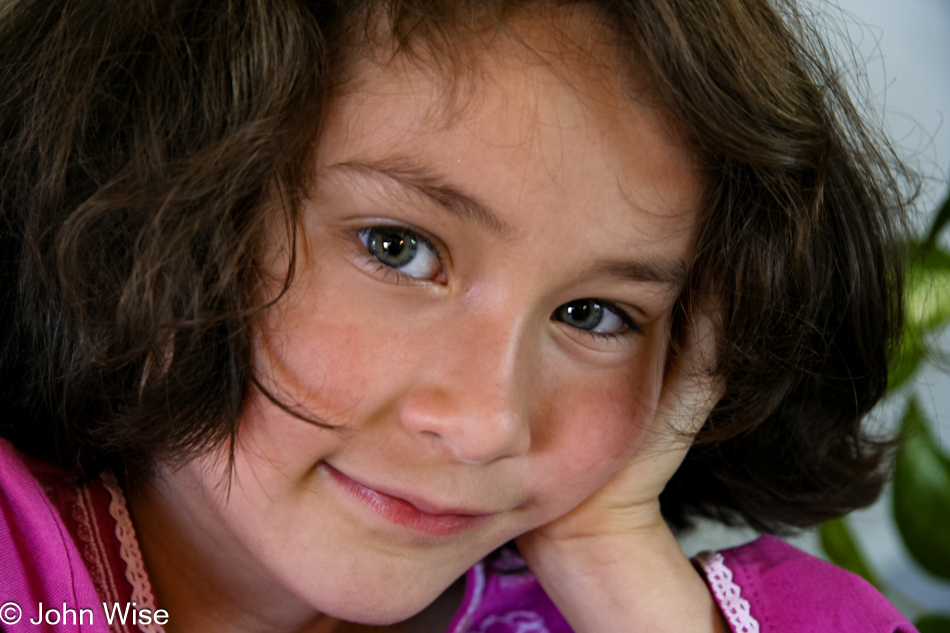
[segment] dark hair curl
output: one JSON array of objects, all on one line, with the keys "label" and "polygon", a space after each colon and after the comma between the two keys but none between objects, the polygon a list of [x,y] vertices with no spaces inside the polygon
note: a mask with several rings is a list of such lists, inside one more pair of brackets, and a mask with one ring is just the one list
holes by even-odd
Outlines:
[{"label": "dark hair curl", "polygon": [[591,6],[622,55],[646,68],[652,94],[699,160],[707,178],[697,244],[676,319],[682,324],[699,289],[715,289],[721,313],[718,369],[728,388],[660,499],[665,517],[679,528],[699,514],[771,531],[812,524],[869,503],[880,493],[888,443],[867,436],[861,421],[886,390],[888,356],[901,326],[902,238],[905,204],[899,186],[906,174],[886,143],[870,134],[838,80],[825,50],[791,3],[756,0],[594,0],[583,2],[476,2],[472,0],[96,0],[13,0],[0,7],[0,166],[0,396],[8,413],[3,433],[23,449],[89,476],[110,467],[134,481],[159,461],[181,459],[234,439],[244,400],[253,386],[252,341],[254,319],[269,306],[260,300],[264,223],[282,216],[293,236],[299,202],[307,193],[322,115],[351,53],[372,44],[381,30],[397,52],[421,45],[446,56],[476,30],[498,28],[512,12],[532,4]]}]

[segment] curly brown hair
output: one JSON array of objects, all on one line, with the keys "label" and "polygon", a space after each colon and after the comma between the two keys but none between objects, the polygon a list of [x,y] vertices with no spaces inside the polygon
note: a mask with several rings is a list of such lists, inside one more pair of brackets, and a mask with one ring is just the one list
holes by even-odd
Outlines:
[{"label": "curly brown hair", "polygon": [[903,201],[899,187],[906,174],[887,145],[868,130],[836,76],[827,53],[792,3],[761,0],[622,0],[490,2],[465,0],[11,0],[0,6],[0,217],[0,396],[7,414],[3,433],[22,449],[88,476],[110,467],[134,482],[160,461],[182,459],[234,439],[248,390],[260,388],[251,369],[254,321],[269,304],[260,300],[263,225],[280,216],[294,235],[300,202],[311,187],[311,165],[323,114],[352,52],[371,46],[464,64],[461,43],[504,24],[511,12],[529,5],[583,5],[593,8],[622,56],[646,68],[653,95],[698,158],[706,179],[698,241],[675,321],[684,323],[698,288],[715,288],[721,312],[718,370],[728,387],[660,501],[667,520],[681,528],[699,514],[772,531],[812,524],[874,501],[882,486],[888,443],[867,436],[861,421],[886,390],[889,353],[901,326]]}]

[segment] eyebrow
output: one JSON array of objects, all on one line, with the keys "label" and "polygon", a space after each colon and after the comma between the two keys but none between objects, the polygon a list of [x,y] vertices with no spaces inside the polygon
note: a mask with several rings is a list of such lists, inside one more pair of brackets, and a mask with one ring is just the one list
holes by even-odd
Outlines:
[{"label": "eyebrow", "polygon": [[[371,177],[383,176],[416,193],[431,200],[451,215],[463,220],[484,226],[494,233],[508,236],[514,231],[511,227],[475,197],[445,183],[445,178],[429,168],[417,164],[407,159],[396,158],[379,161],[348,161],[335,164],[332,168],[365,174]],[[592,276],[606,276],[632,282],[661,284],[679,288],[685,284],[687,269],[685,262],[678,260],[610,260],[599,260],[588,270]]]},{"label": "eyebrow", "polygon": [[650,261],[630,260],[603,260],[595,263],[591,270],[593,274],[612,277],[627,281],[654,283],[662,284],[680,288],[685,285],[688,268],[684,261],[678,260],[654,260]]},{"label": "eyebrow", "polygon": [[349,161],[336,164],[333,168],[372,175],[381,175],[394,181],[403,187],[431,200],[450,214],[464,221],[478,224],[497,234],[508,235],[514,231],[511,227],[474,196],[445,183],[445,179],[434,171],[401,159],[392,159],[384,161]]}]

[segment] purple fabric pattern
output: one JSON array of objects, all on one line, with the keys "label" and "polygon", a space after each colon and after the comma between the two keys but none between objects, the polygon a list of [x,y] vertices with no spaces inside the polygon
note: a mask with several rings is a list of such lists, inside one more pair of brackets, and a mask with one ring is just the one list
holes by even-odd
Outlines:
[{"label": "purple fabric pattern", "polygon": [[535,576],[529,571],[523,559],[510,549],[502,549],[495,552],[468,571],[466,578],[466,593],[461,606],[448,629],[448,633],[571,633],[571,628],[542,588]]}]

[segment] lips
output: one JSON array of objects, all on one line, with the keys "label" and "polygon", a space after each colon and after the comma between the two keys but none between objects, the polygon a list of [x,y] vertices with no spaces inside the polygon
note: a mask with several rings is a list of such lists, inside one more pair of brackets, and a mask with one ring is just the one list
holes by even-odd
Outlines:
[{"label": "lips", "polygon": [[439,508],[425,501],[415,499],[411,502],[404,498],[369,487],[349,477],[325,462],[324,466],[334,481],[347,493],[355,498],[384,518],[398,525],[408,527],[433,536],[451,536],[474,529],[486,521],[493,514],[467,512],[454,509]]}]

